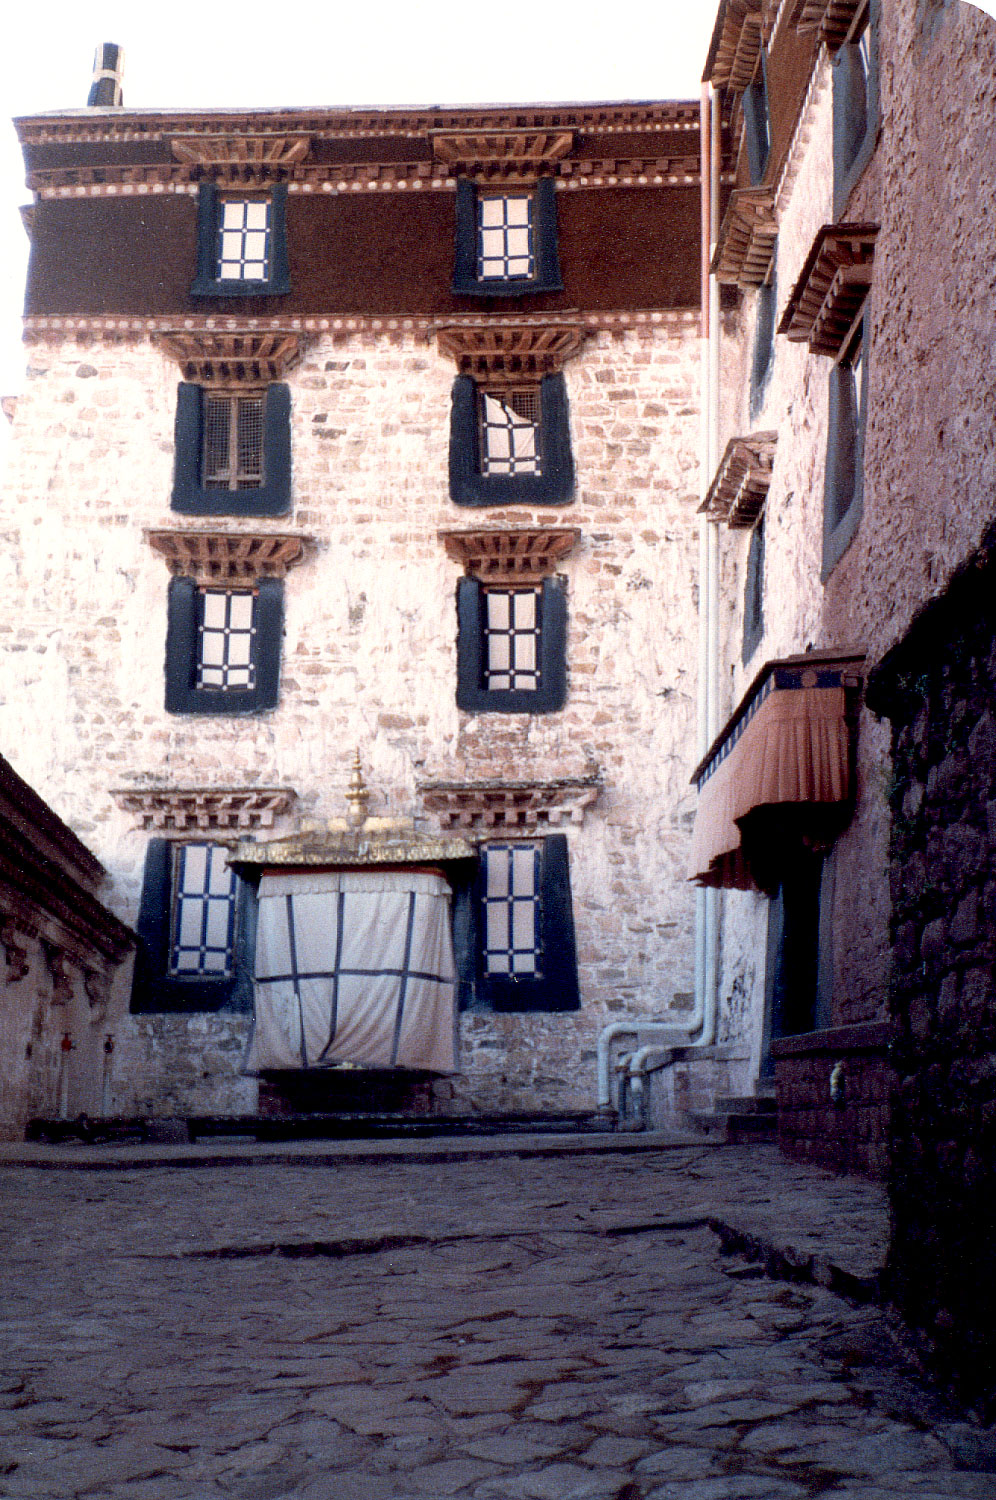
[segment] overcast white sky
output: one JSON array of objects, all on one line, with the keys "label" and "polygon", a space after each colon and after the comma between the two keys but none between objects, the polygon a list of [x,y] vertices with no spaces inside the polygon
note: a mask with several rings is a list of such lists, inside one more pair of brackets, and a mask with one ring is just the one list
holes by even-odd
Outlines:
[{"label": "overcast white sky", "polygon": [[[106,0],[96,3],[51,0],[38,5],[17,4],[4,22],[6,65],[0,87],[0,118],[86,105],[95,45],[115,41],[125,49],[124,100],[126,108],[183,107],[437,104],[696,98],[716,8],[712,0],[617,0],[613,5],[539,3],[511,10],[467,0],[380,0],[359,4],[241,0],[238,5],[210,6],[195,0],[175,0],[167,6],[146,6],[138,0]],[[12,127],[0,122],[0,394],[15,393],[21,386],[20,316],[27,245],[16,207],[27,200],[22,161]]]}]

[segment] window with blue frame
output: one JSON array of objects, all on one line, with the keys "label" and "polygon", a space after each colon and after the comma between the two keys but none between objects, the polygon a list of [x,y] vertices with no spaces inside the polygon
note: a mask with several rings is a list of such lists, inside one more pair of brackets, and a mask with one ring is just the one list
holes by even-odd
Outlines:
[{"label": "window with blue frame", "polygon": [[742,101],[745,146],[747,155],[748,178],[751,186],[757,186],[764,177],[770,154],[770,117],[767,81],[767,64],[766,55],[762,48],[753,80],[744,90]]},{"label": "window with blue frame", "polygon": [[551,374],[532,385],[490,387],[462,374],[455,381],[452,394],[449,463],[450,497],[456,504],[474,506],[517,504],[565,504],[573,498],[574,478],[566,387],[562,373]]},{"label": "window with blue frame", "polygon": [[196,296],[242,297],[284,294],[290,290],[286,232],[286,184],[278,184],[266,191],[227,191],[209,183],[201,183],[198,202],[198,266],[191,293]]},{"label": "window with blue frame", "polygon": [[288,386],[277,382],[261,389],[215,389],[184,382],[179,385],[176,409],[174,479],[171,506],[177,512],[194,515],[277,515],[286,513],[291,503],[290,395]]},{"label": "window with blue frame", "polygon": [[831,372],[829,391],[829,418],[824,500],[823,579],[828,576],[854,536],[862,514],[864,434],[867,412],[867,361],[863,318],[858,324],[846,348]]},{"label": "window with blue frame", "polygon": [[262,577],[252,589],[200,585],[192,579],[176,577],[170,581],[166,653],[166,710],[178,714],[234,715],[258,712],[275,707],[278,700],[280,651],[283,623],[283,580]]},{"label": "window with blue frame", "polygon": [[555,184],[552,177],[543,177],[534,186],[499,188],[476,184],[465,177],[458,180],[456,199],[456,239],[453,292],[473,295],[508,297],[563,290],[558,257]]},{"label": "window with blue frame", "polygon": [[565,589],[561,578],[546,578],[541,584],[511,588],[492,587],[474,578],[464,577],[458,585],[457,706],[468,712],[495,712],[532,714],[556,712],[565,705],[567,690],[566,647],[567,621]]},{"label": "window with blue frame", "polygon": [[835,215],[843,214],[848,196],[870,159],[878,132],[878,0],[868,0],[859,8],[847,37],[834,56],[832,77],[833,99],[833,150]]}]

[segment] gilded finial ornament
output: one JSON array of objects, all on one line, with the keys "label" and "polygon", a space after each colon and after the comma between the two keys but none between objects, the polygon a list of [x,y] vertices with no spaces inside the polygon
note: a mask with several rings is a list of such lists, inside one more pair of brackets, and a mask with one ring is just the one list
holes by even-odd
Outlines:
[{"label": "gilded finial ornament", "polygon": [[363,776],[359,751],[358,747],[355,752],[349,786],[346,797],[349,810],[348,817],[351,825],[358,828],[365,823],[367,816],[367,807],[370,795]]}]

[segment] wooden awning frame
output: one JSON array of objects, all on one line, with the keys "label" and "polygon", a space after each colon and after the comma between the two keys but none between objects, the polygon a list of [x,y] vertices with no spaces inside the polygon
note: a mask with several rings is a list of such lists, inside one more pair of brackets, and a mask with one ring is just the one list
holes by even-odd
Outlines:
[{"label": "wooden awning frame", "polygon": [[228,584],[250,587],[262,578],[284,578],[290,568],[302,562],[314,544],[312,538],[303,534],[266,532],[230,532],[170,529],[143,532],[145,540],[165,561],[171,575],[193,579],[199,585]]},{"label": "wooden awning frame", "polygon": [[726,88],[736,92],[746,89],[753,79],[765,37],[765,0],[725,0],[717,18],[703,79],[717,89]]},{"label": "wooden awning frame", "polygon": [[539,379],[546,375],[561,371],[566,361],[579,351],[587,332],[579,325],[555,322],[523,325],[512,320],[504,321],[494,319],[482,325],[453,324],[437,327],[437,341],[440,352],[452,358],[461,373],[496,384]]},{"label": "wooden awning frame", "polygon": [[286,180],[311,151],[310,135],[290,132],[212,133],[173,133],[169,138],[170,151],[177,162],[194,169],[197,175],[224,185],[264,186],[274,182]]},{"label": "wooden awning frame", "polygon": [[740,188],[733,191],[721,224],[710,269],[720,283],[745,289],[755,289],[767,283],[772,268],[778,231],[774,210],[774,194],[770,187]]},{"label": "wooden awning frame", "polygon": [[818,232],[778,327],[778,331],[794,342],[807,342],[812,353],[837,359],[846,351],[855,325],[859,321],[872,279],[875,244],[879,227],[876,223],[827,223]]},{"label": "wooden awning frame", "polygon": [[554,572],[558,563],[570,553],[580,538],[580,529],[562,527],[454,529],[446,529],[436,532],[449,557],[463,566],[466,575],[484,583],[511,584],[537,584]]},{"label": "wooden awning frame", "polygon": [[540,176],[552,173],[558,164],[573,148],[574,130],[558,129],[546,131],[461,132],[433,131],[430,136],[434,159],[444,164],[453,175],[470,177],[476,181],[527,185],[534,184]]},{"label": "wooden awning frame", "polygon": [[834,52],[844,43],[865,0],[795,0],[789,15],[789,23],[801,33],[817,31],[820,39]]},{"label": "wooden awning frame", "polygon": [[296,331],[238,332],[203,330],[177,330],[155,334],[155,343],[179,365],[184,380],[201,386],[230,389],[237,386],[256,388],[282,380],[287,372],[299,360],[301,337]]},{"label": "wooden awning frame", "polygon": [[763,507],[770,484],[778,435],[774,430],[731,438],[699,512],[723,521],[732,529],[749,529],[754,525]]},{"label": "wooden awning frame", "polygon": [[821,651],[767,662],[691,777],[699,793],[689,878],[704,886],[771,891],[779,885],[781,865],[800,847],[829,847],[849,819],[853,800],[854,711],[864,672],[865,653]]}]

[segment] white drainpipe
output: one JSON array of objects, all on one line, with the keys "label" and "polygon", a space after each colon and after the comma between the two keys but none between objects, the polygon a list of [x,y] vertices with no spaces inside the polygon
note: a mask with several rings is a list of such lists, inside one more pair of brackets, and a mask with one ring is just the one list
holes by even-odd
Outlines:
[{"label": "white drainpipe", "polygon": [[[695,999],[693,1011],[682,1023],[657,1017],[631,1017],[608,1024],[598,1037],[596,1058],[599,1113],[612,1115],[610,1048],[617,1037],[654,1038],[650,1043],[641,1042],[629,1060],[629,1088],[642,1122],[645,1118],[644,1078],[651,1055],[672,1047],[710,1047],[715,1039],[719,974],[719,891],[700,888],[695,895]],[[708,269],[718,235],[721,161],[720,105],[710,85],[702,85],[700,127],[703,198],[702,228],[703,256],[701,293],[703,302],[702,373],[703,394],[700,457],[700,494],[703,500],[719,461],[719,287]],[[719,707],[720,603],[720,544],[718,523],[701,517],[699,537],[699,690],[697,722],[699,757],[704,755],[718,732]]]}]

